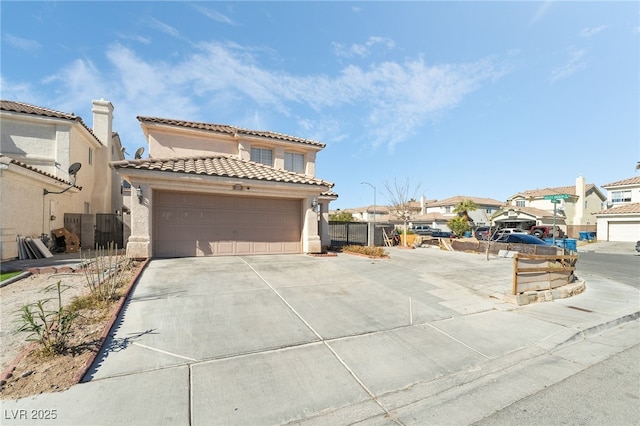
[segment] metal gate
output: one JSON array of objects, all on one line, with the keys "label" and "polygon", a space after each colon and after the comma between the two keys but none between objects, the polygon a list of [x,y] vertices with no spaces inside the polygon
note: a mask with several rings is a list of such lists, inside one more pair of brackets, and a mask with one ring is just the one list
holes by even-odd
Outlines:
[{"label": "metal gate", "polygon": [[110,244],[114,244],[118,249],[123,248],[123,225],[122,218],[115,214],[102,214],[98,213],[94,216],[96,217],[95,240],[95,245],[98,247],[107,248]]},{"label": "metal gate", "polygon": [[329,221],[329,233],[331,240],[331,246],[358,245],[367,245],[368,231],[368,224],[361,222],[349,222]]}]

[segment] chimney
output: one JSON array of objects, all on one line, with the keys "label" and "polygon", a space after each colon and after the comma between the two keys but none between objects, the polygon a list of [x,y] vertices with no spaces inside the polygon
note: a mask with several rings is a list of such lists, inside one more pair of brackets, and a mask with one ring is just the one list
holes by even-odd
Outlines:
[{"label": "chimney", "polygon": [[96,153],[94,164],[94,187],[92,195],[92,207],[96,213],[113,213],[112,208],[112,181],[113,179],[109,163],[112,157],[113,141],[112,142],[113,105],[108,101],[102,99],[98,100],[93,100],[92,106],[93,120],[93,125],[92,130],[94,134],[103,145]]},{"label": "chimney", "polygon": [[112,141],[113,106],[110,102],[103,99],[98,100],[94,100],[92,109],[93,117],[93,132],[102,143],[110,149]]}]

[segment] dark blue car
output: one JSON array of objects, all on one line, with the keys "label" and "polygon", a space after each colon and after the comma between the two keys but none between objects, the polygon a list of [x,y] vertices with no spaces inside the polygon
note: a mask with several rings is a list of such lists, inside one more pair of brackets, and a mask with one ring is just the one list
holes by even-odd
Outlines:
[{"label": "dark blue car", "polygon": [[513,234],[504,234],[500,236],[495,240],[496,242],[509,243],[530,244],[543,245],[547,245],[544,241],[532,235],[515,233]]}]

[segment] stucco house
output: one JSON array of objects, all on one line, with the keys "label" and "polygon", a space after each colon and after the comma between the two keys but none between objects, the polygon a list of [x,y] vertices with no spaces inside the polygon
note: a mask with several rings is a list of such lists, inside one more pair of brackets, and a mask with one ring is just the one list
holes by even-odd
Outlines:
[{"label": "stucco house", "polygon": [[326,146],[320,142],[274,132],[250,130],[233,126],[153,117],[137,117],[148,144],[148,158],[112,162],[111,166],[131,185],[131,233],[127,246],[127,256],[136,258],[159,257],[180,257],[245,254],[318,253],[330,243],[328,233],[328,205],[338,196],[330,190],[334,184],[315,177],[316,154]]},{"label": "stucco house", "polygon": [[478,209],[467,212],[476,226],[482,226],[490,223],[490,218],[504,203],[495,199],[479,197],[458,195],[442,200],[434,200],[426,203],[424,209],[424,215],[417,216],[413,221],[426,224],[431,226],[445,230],[449,230],[447,223],[458,215],[455,211],[456,206],[465,200],[469,200],[476,204]]},{"label": "stucco house", "polygon": [[609,241],[640,241],[640,176],[636,176],[604,185],[602,187],[607,190],[607,209],[594,213],[597,224],[597,236],[598,240]]},{"label": "stucco house", "polygon": [[[52,230],[66,226],[65,219],[70,214],[85,215],[87,220],[81,236],[81,244],[92,248],[94,244],[94,222],[89,223],[96,213],[113,214],[122,212],[122,203],[120,179],[109,167],[109,161],[124,158],[118,135],[112,131],[113,107],[110,102],[103,100],[92,101],[93,127],[89,128],[79,116],[42,107],[14,101],[0,100],[0,225],[1,237],[0,252],[2,261],[18,257],[17,236],[50,239]],[[69,174],[80,167],[75,176]]]},{"label": "stucco house", "polygon": [[[492,222],[498,227],[519,227],[526,230],[535,225],[552,225],[554,221],[554,205],[555,207],[555,222],[570,238],[578,238],[581,231],[596,231],[596,225],[593,213],[600,211],[606,198],[595,184],[586,184],[585,179],[581,176],[578,176],[574,186],[569,186],[529,190],[518,193],[508,198],[506,205],[496,212],[492,218]],[[557,198],[555,204],[552,198]]]}]

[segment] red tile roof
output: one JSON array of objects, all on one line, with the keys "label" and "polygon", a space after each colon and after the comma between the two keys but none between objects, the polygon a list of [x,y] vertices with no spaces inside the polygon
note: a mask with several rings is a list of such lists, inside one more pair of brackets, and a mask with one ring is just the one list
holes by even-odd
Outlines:
[{"label": "red tile roof", "polygon": [[629,178],[622,180],[606,184],[601,186],[605,188],[617,186],[636,185],[640,184],[640,176],[636,176],[636,177]]},{"label": "red tile roof", "polygon": [[226,177],[264,181],[303,184],[333,187],[333,183],[289,171],[276,169],[272,167],[250,161],[245,161],[232,157],[221,155],[214,155],[189,158],[161,159],[152,158],[147,159],[112,161],[111,166],[117,169],[133,169],[154,171],[172,172],[178,174],[190,174]]},{"label": "red tile roof", "polygon": [[271,139],[275,139],[283,141],[301,143],[324,148],[325,144],[312,140],[290,136],[285,134],[268,131],[251,130],[228,125],[197,122],[188,121],[153,117],[146,117],[138,116],[137,119],[142,123],[153,123],[188,128],[196,129],[220,133],[231,136],[238,135],[242,135],[253,136]]},{"label": "red tile roof", "polygon": [[430,202],[427,205],[427,207],[450,206],[455,206],[464,200],[468,200],[473,201],[476,205],[481,206],[494,206],[498,207],[503,205],[505,203],[494,199],[477,197],[465,196],[461,196],[459,195],[442,200]]},{"label": "red tile roof", "polygon": [[[73,184],[71,182],[57,177],[51,174],[32,166],[14,159],[5,155],[0,155],[0,163],[5,164],[13,164],[17,166],[25,169],[42,175],[57,181],[69,185]],[[75,187],[81,190],[83,188],[76,185]]]},{"label": "red tile roof", "polygon": [[[522,212],[530,215],[536,217],[552,217],[554,213],[548,211],[532,207],[524,207],[508,205],[509,206],[504,206],[495,213],[494,217],[498,216],[502,213],[506,211],[512,210],[518,212]],[[561,211],[557,211],[557,216],[564,217],[564,215]]]},{"label": "red tile roof", "polygon": [[630,203],[628,204],[619,205],[611,208],[594,213],[594,215],[608,215],[631,214],[640,214],[640,203]]},{"label": "red tile roof", "polygon": [[27,114],[45,117],[57,118],[76,122],[80,124],[102,145],[102,143],[88,126],[83,122],[82,118],[71,113],[66,113],[47,108],[32,105],[20,102],[5,100],[0,100],[0,110],[4,111]]},{"label": "red tile roof", "polygon": [[[541,198],[546,195],[567,194],[572,195],[576,195],[576,186],[563,186],[565,187],[545,188],[532,190],[528,190],[523,192],[518,193],[508,198],[510,200],[517,197],[532,198]],[[585,191],[588,192],[596,186],[593,184],[585,184]]]}]

